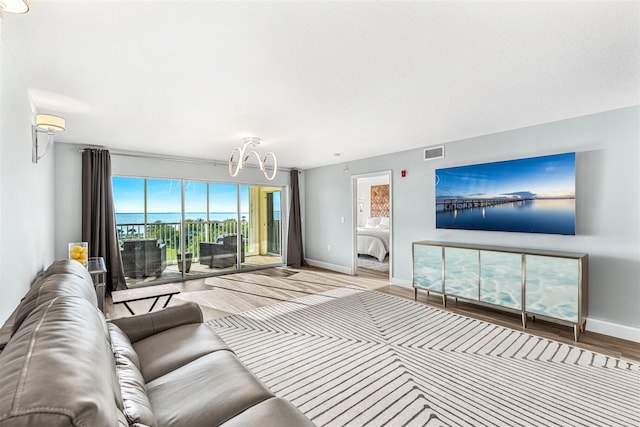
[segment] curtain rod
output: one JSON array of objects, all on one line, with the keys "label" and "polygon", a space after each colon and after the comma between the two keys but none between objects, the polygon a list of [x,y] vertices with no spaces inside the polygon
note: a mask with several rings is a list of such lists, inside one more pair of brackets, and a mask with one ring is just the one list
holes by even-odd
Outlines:
[{"label": "curtain rod", "polygon": [[[80,154],[86,150],[84,149],[92,149],[105,150],[109,151],[111,155],[124,157],[128,157],[148,159],[188,163],[211,164],[215,166],[220,165],[228,165],[228,160],[213,160],[185,157],[168,156],[164,155],[131,151],[117,150],[111,150],[105,147],[95,147],[87,146],[79,149]],[[278,167],[278,171],[286,172],[290,172],[291,168]],[[258,165],[248,164],[244,168],[249,167],[259,169]]]}]

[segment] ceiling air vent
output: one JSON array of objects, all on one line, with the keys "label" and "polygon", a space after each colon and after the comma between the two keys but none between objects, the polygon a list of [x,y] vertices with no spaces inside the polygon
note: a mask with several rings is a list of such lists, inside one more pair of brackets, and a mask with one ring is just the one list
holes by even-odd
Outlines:
[{"label": "ceiling air vent", "polygon": [[430,160],[444,158],[444,145],[441,146],[425,148],[424,151],[424,159],[425,161]]}]

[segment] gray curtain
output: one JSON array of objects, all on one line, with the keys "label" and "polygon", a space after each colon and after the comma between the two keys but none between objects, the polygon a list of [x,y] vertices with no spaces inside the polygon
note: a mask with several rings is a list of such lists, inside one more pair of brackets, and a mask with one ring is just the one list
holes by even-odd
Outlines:
[{"label": "gray curtain", "polygon": [[106,291],[110,292],[114,290],[126,289],[126,285],[117,236],[111,177],[111,163],[109,150],[93,149],[85,149],[82,158],[82,239],[88,243],[90,257],[103,257],[107,268],[106,279]]},{"label": "gray curtain", "polygon": [[291,203],[289,217],[287,251],[287,265],[294,268],[298,268],[305,264],[304,262],[302,234],[299,188],[299,179],[298,181],[299,171],[293,168],[290,173]]}]

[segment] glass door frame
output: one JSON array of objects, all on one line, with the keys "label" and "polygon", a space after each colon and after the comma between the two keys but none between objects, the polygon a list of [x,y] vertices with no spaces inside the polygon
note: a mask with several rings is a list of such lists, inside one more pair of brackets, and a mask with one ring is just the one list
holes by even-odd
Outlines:
[{"label": "glass door frame", "polygon": [[[286,241],[287,235],[286,220],[282,214],[286,208],[284,195],[288,193],[289,186],[266,186],[258,184],[247,184],[180,178],[165,178],[116,175],[111,178],[123,178],[142,179],[144,184],[144,209],[143,216],[145,238],[147,233],[148,217],[148,201],[147,180],[162,180],[179,181],[181,188],[180,237],[179,235],[180,249],[179,253],[182,265],[180,277],[170,277],[164,278],[160,276],[155,280],[151,280],[142,283],[127,285],[131,288],[178,282],[201,278],[212,277],[285,265],[286,249],[282,243]],[[206,221],[207,239],[209,238],[210,216],[209,208],[210,204],[209,186],[213,184],[236,185],[236,218],[237,230],[236,234],[237,244],[236,264],[234,269],[226,269],[202,273],[186,273],[186,267],[187,237],[185,232],[186,216],[186,201],[185,186],[186,182],[197,182],[207,184],[207,204]],[[279,262],[260,265],[247,265],[242,262],[242,251],[243,237],[241,203],[241,185],[252,187],[277,187],[281,195],[279,207],[281,214],[280,239],[281,252]]]},{"label": "glass door frame", "polygon": [[[286,207],[284,201],[283,194],[288,194],[287,190],[289,186],[280,186],[253,184],[240,184],[238,188],[238,209],[240,212],[242,203],[241,196],[241,186],[247,187],[247,206],[249,218],[247,219],[248,225],[246,238],[249,251],[245,252],[245,258],[255,255],[263,256],[268,255],[268,251],[261,250],[262,240],[260,236],[262,226],[260,223],[262,212],[260,197],[262,193],[275,192],[280,192],[280,202],[278,206],[281,213],[280,236],[280,242],[286,241],[287,232],[286,223],[283,219],[282,213]],[[249,271],[272,267],[285,265],[286,256],[285,249],[281,242],[280,247],[280,254],[276,254],[277,262],[262,264],[258,265],[245,263],[240,263],[240,271]],[[250,233],[257,233],[259,238],[255,238]],[[257,253],[251,248],[257,244]],[[265,217],[267,212],[264,212]],[[268,242],[265,246],[267,248]],[[248,253],[252,254],[247,256]]]}]

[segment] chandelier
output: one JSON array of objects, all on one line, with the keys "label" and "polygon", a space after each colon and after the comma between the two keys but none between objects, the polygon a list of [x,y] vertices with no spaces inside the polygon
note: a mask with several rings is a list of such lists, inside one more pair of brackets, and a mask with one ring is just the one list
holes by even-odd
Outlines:
[{"label": "chandelier", "polygon": [[[248,159],[250,158],[252,154],[256,157],[260,169],[267,180],[272,180],[275,178],[277,170],[277,160],[275,154],[271,152],[267,152],[263,159],[255,148],[261,143],[261,139],[256,137],[245,137],[243,148],[235,147],[232,151],[229,160],[229,175],[235,178],[243,167],[244,168]],[[267,169],[267,163],[270,158],[273,163],[273,169],[271,175]]]},{"label": "chandelier", "polygon": [[26,0],[0,0],[0,13],[5,12],[10,13],[21,14],[29,12],[29,5]]}]

